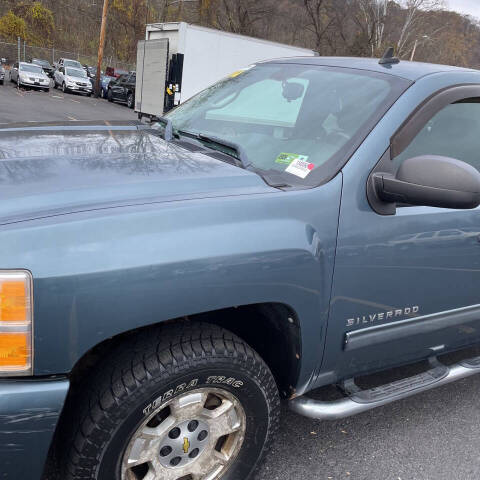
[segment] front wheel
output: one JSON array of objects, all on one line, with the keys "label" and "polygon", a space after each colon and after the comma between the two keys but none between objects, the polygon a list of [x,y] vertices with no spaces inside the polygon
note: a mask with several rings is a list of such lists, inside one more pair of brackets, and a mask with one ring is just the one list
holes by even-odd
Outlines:
[{"label": "front wheel", "polygon": [[[211,324],[185,324],[160,327],[155,334],[143,334],[116,350],[98,367],[95,379],[79,389],[85,395],[70,410],[73,416],[65,424],[78,425],[65,461],[67,471],[64,478],[71,480],[89,479],[94,480],[200,479],[244,480],[250,478],[273,439],[279,420],[279,403],[277,387],[269,369],[256,352],[238,337]],[[79,417],[75,418],[79,408],[81,412]]]},{"label": "front wheel", "polygon": [[65,82],[63,82],[62,85],[62,91],[63,93],[67,93],[67,88]]},{"label": "front wheel", "polygon": [[134,97],[132,93],[129,93],[127,96],[127,107],[131,109],[135,108],[134,107]]},{"label": "front wheel", "polygon": [[112,90],[110,89],[108,89],[107,94],[107,98],[109,102],[113,102],[113,97]]}]

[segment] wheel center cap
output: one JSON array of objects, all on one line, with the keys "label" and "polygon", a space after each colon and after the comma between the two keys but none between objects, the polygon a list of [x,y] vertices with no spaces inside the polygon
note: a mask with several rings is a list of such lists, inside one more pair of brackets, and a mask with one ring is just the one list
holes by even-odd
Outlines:
[{"label": "wheel center cap", "polygon": [[169,431],[160,446],[159,455],[160,462],[164,467],[171,468],[183,467],[195,461],[207,447],[209,443],[210,428],[206,422],[195,419],[191,419],[178,424]]}]

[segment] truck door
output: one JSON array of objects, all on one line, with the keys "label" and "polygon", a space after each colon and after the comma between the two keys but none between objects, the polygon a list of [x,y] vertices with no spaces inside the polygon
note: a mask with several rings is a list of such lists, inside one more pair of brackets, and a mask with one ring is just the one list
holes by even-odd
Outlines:
[{"label": "truck door", "polygon": [[[325,369],[333,371],[340,377],[347,378],[352,372],[369,371],[386,368],[390,365],[411,362],[480,341],[480,209],[464,210],[398,205],[395,214],[387,215],[375,211],[369,202],[365,181],[352,169],[345,168],[344,184],[328,335]],[[421,155],[439,155],[459,159],[480,169],[480,87],[471,86],[459,95],[459,88],[441,92],[428,101],[428,107],[417,111],[392,139],[391,147],[382,160],[393,163],[393,172],[407,159]]]},{"label": "truck door", "polygon": [[135,111],[146,116],[162,116],[164,111],[165,94],[166,90],[167,69],[169,56],[169,42],[168,38],[163,38],[154,40],[140,41],[137,47],[136,91],[135,96]]}]

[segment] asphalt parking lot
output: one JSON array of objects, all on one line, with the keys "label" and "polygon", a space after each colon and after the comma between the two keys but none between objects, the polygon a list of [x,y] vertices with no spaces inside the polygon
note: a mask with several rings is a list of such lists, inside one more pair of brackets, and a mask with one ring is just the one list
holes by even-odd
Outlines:
[{"label": "asphalt parking lot", "polygon": [[[480,403],[477,396],[480,389],[480,376],[468,379],[340,421],[332,422],[320,422],[294,415],[284,405],[280,433],[273,443],[267,462],[257,476],[263,480],[357,479],[370,480],[471,480],[480,478]],[[136,119],[136,114],[123,105],[111,104],[105,100],[64,93],[51,88],[50,93],[19,90],[7,81],[0,89],[0,124],[29,121],[128,120]]]},{"label": "asphalt parking lot", "polygon": [[49,93],[42,91],[30,89],[18,89],[15,84],[10,83],[8,73],[4,85],[0,85],[0,125],[13,122],[66,121],[91,120],[133,120],[137,118],[133,110],[129,109],[124,104],[111,104],[104,99],[91,97],[76,93],[64,93],[59,89],[50,88]]}]

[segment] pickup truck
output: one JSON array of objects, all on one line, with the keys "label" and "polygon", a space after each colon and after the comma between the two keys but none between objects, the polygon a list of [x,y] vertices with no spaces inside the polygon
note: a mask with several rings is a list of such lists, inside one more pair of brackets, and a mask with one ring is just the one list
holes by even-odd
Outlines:
[{"label": "pickup truck", "polygon": [[[480,279],[480,134],[480,71],[400,61],[388,54],[382,60],[308,57],[264,62],[235,73],[176,108],[153,124],[102,122],[15,124],[0,127],[0,397],[0,460],[2,479],[191,480],[251,480],[276,437],[282,399],[296,412],[312,418],[330,420],[352,415],[480,372],[480,300],[477,283]],[[322,396],[322,386],[335,386],[338,394]]]}]

